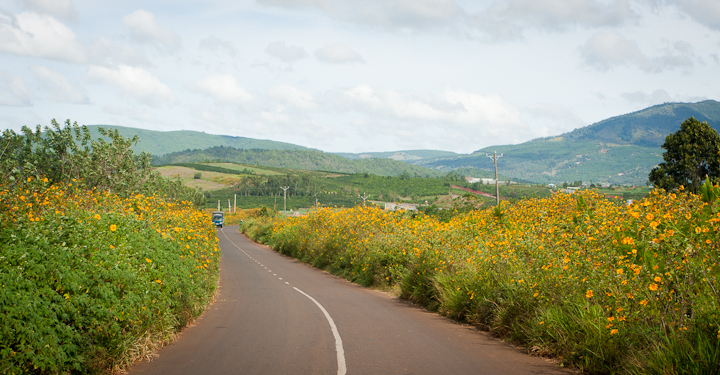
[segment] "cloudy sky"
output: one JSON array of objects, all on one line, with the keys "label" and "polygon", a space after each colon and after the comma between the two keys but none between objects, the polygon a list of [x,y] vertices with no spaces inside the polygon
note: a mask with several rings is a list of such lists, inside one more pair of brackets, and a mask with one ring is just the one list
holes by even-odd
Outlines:
[{"label": "cloudy sky", "polygon": [[694,102],[709,99],[720,100],[720,0],[121,0],[3,0],[0,4],[0,128],[18,130],[24,125],[47,125],[53,118],[87,124],[109,124],[163,131],[188,130],[289,142],[330,152],[349,152],[436,149],[466,153],[488,146],[519,143],[539,137],[555,135],[608,118],[666,102]]}]

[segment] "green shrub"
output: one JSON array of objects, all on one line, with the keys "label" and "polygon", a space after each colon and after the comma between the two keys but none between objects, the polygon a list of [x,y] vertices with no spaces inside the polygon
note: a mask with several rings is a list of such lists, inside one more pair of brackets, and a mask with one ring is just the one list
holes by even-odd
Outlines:
[{"label": "green shrub", "polygon": [[217,282],[219,254],[214,230],[206,216],[187,204],[167,203],[161,199],[139,195],[126,199],[104,192],[81,190],[74,186],[37,184],[33,181],[0,191],[0,297],[3,312],[0,321],[0,374],[40,373],[101,373],[122,368],[144,354],[146,342],[157,345],[171,340],[176,332],[201,313],[214,294]]}]

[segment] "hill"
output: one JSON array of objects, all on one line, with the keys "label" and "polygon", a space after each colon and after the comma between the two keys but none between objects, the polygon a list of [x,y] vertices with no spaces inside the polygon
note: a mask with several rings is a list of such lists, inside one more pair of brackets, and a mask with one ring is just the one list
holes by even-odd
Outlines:
[{"label": "hill", "polygon": [[117,129],[120,134],[128,139],[138,135],[140,140],[132,149],[137,153],[144,151],[156,156],[161,156],[169,153],[191,149],[203,149],[218,146],[223,146],[241,149],[293,150],[310,150],[305,147],[287,143],[233,136],[207,134],[202,132],[182,130],[165,132],[118,126],[110,125],[87,125],[94,140],[101,136],[97,129],[101,127],[108,129]]},{"label": "hill", "polygon": [[498,162],[498,170],[514,179],[542,182],[588,181],[639,185],[645,184],[650,170],[662,160],[662,144],[666,136],[678,130],[682,122],[691,116],[708,123],[717,130],[720,126],[720,103],[711,100],[698,103],[669,103],[655,106],[636,112],[611,118],[558,136],[538,139],[520,144],[488,147],[466,155],[410,161],[414,164],[444,171],[467,167],[489,170],[493,169],[492,160],[485,156],[495,151],[504,155]]},{"label": "hill", "polygon": [[[668,103],[612,118],[557,136],[537,139],[520,144],[487,147],[469,154],[458,154],[446,151],[430,150],[412,150],[381,152],[330,154],[286,143],[240,137],[213,135],[192,131],[162,132],[114,126],[103,126],[118,129],[124,137],[139,135],[141,140],[134,151],[147,151],[155,156],[155,162],[161,164],[212,161],[220,161],[296,169],[332,171],[346,173],[369,173],[387,176],[400,176],[404,171],[411,175],[434,176],[452,171],[476,177],[490,177],[493,169],[492,161],[485,156],[495,151],[504,154],[497,164],[503,179],[549,183],[559,183],[578,180],[619,184],[644,185],[651,169],[662,161],[662,144],[667,135],[678,130],[682,121],[692,116],[701,121],[706,121],[717,130],[720,126],[720,102],[708,100],[697,103]],[[92,125],[91,131],[97,132],[97,125]],[[284,151],[276,153],[266,151]]]},{"label": "hill", "polygon": [[595,142],[601,142],[606,144],[631,145],[646,147],[661,147],[667,135],[678,130],[682,122],[691,116],[702,122],[707,122],[717,129],[720,124],[720,102],[709,100],[698,103],[669,103],[658,105],[636,112],[611,118],[573,131],[560,136],[566,141]]},{"label": "hill", "polygon": [[158,165],[185,163],[214,162],[219,161],[233,163],[300,170],[337,172],[342,173],[368,173],[383,176],[422,176],[437,177],[445,174],[443,172],[390,159],[360,159],[352,160],[339,156],[314,150],[264,150],[256,149],[248,150],[222,146],[217,146],[201,150],[189,150],[171,153],[158,157],[154,157],[153,164]]}]

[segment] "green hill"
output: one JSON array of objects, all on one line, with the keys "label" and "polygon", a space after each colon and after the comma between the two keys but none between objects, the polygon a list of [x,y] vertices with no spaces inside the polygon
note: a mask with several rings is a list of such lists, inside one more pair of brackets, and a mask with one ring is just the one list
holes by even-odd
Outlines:
[{"label": "green hill", "polygon": [[202,132],[181,130],[165,132],[110,125],[87,125],[94,140],[100,136],[97,129],[101,127],[108,129],[117,129],[121,135],[127,138],[131,138],[138,134],[140,140],[132,151],[139,152],[144,151],[156,156],[160,156],[169,153],[191,149],[203,149],[218,146],[223,146],[241,149],[295,150],[310,150],[306,147],[280,142],[224,135],[215,135]]},{"label": "green hill", "polygon": [[698,103],[670,103],[651,107],[637,112],[615,117],[554,137],[538,139],[516,145],[492,146],[477,151],[472,154],[411,161],[414,164],[445,171],[468,167],[493,170],[492,160],[485,156],[495,151],[504,155],[498,162],[499,171],[515,179],[544,182],[586,181],[641,185],[645,184],[650,170],[662,161],[662,145],[666,136],[678,130],[682,122],[691,116],[702,121],[706,121],[717,130],[720,126],[720,103],[711,100]]},{"label": "green hill", "polygon": [[443,172],[390,159],[363,159],[351,160],[340,156],[313,150],[266,150],[254,149],[250,150],[221,146],[217,146],[201,150],[189,150],[171,153],[158,157],[154,157],[153,164],[158,165],[185,163],[212,162],[216,161],[299,170],[322,171],[345,173],[368,173],[383,176],[401,176],[403,173],[410,176],[428,176],[435,177],[443,175]]},{"label": "green hill", "polygon": [[720,124],[720,102],[708,100],[697,103],[669,103],[658,105],[636,112],[611,118],[573,131],[561,136],[566,141],[581,141],[600,142],[608,144],[629,144],[646,147],[661,147],[667,135],[678,130],[682,122],[691,116],[702,122],[707,122],[717,129]]}]

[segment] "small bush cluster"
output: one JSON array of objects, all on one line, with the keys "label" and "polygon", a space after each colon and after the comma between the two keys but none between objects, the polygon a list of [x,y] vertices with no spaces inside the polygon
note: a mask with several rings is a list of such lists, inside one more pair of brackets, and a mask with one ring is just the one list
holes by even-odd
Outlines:
[{"label": "small bush cluster", "polygon": [[560,193],[548,198],[531,199],[459,215],[445,222],[423,215],[387,212],[374,208],[322,209],[300,218],[276,219],[270,228],[267,220],[258,222],[255,236],[282,252],[361,284],[399,289],[402,296],[450,317],[471,322],[500,337],[525,346],[532,353],[557,357],[564,363],[592,373],[683,373],[706,374],[720,372],[720,253],[720,213],[716,197],[706,195],[704,200],[695,195],[657,191],[629,206],[617,204],[590,190],[574,195]]},{"label": "small bush cluster", "polygon": [[0,367],[0,374],[44,373],[97,373],[116,370],[147,354],[152,347],[171,340],[177,330],[199,315],[212,298],[217,285],[219,250],[214,229],[208,217],[188,202],[173,203],[160,197],[131,194],[121,197],[106,190],[87,190],[75,181],[53,184],[46,179],[28,178],[0,187]]}]

